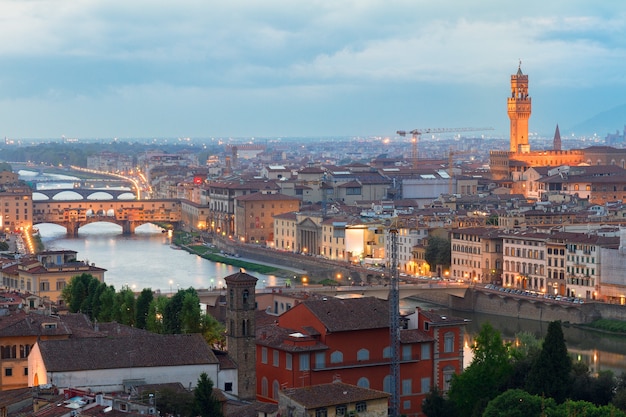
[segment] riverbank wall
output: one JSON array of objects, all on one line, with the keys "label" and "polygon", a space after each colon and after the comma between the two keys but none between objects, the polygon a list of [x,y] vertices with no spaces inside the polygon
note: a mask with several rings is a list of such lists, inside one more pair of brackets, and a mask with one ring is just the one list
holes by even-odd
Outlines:
[{"label": "riverbank wall", "polygon": [[425,292],[412,298],[455,310],[495,315],[520,319],[538,320],[543,322],[560,321],[575,324],[589,323],[600,318],[620,320],[626,321],[626,306],[594,302],[587,302],[583,304],[578,304],[520,296],[516,296],[487,290],[480,287],[466,289],[465,295],[460,297],[442,292]]},{"label": "riverbank wall", "polygon": [[359,266],[351,264],[347,262],[338,262],[321,257],[311,256],[305,256],[285,251],[279,251],[259,246],[242,244],[231,239],[219,238],[215,238],[211,241],[218,248],[227,253],[236,253],[242,257],[263,262],[270,262],[276,264],[283,265],[306,271],[309,278],[314,281],[318,281],[328,279],[339,281],[347,280],[348,278],[355,283],[361,282],[376,283],[382,282],[383,277],[381,272],[368,270]]}]

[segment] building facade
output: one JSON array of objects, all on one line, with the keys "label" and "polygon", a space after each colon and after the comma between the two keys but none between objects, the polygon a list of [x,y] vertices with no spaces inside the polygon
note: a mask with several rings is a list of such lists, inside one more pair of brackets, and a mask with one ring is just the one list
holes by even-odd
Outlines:
[{"label": "building facade", "polygon": [[235,200],[235,238],[241,242],[248,243],[265,244],[270,246],[274,245],[275,236],[274,227],[274,216],[286,213],[299,211],[300,205],[300,201],[298,198],[276,193],[265,193],[259,192],[237,197]]},{"label": "building facade", "polygon": [[[329,383],[339,380],[348,384],[390,393],[392,384],[390,372],[391,352],[389,337],[389,310],[387,301],[368,298],[304,300],[276,318],[277,323],[257,328],[257,399],[263,401],[278,402],[280,392],[293,388]],[[444,392],[453,375],[462,369],[462,336],[463,320],[439,319],[417,313],[400,332],[400,413],[411,416],[420,414],[422,401],[434,384]],[[444,322],[447,327],[444,331],[440,321]]]},{"label": "building facade", "polygon": [[503,263],[503,240],[501,236],[502,231],[496,228],[471,227],[462,229],[453,229],[450,234],[451,242],[451,254],[450,279],[476,284],[481,283],[500,283]]}]

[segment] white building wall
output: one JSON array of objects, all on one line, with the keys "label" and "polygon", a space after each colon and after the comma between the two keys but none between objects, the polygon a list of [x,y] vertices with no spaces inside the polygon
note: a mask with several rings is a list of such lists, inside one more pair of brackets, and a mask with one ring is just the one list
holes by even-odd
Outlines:
[{"label": "white building wall", "polygon": [[[85,370],[61,372],[50,372],[46,370],[38,345],[36,343],[28,358],[28,367],[29,371],[28,380],[29,387],[34,386],[36,377],[39,385],[53,384],[60,388],[90,388],[95,391],[110,392],[124,390],[123,380],[145,380],[145,384],[153,384],[171,382],[179,382],[184,386],[194,388],[196,385],[201,373],[205,372],[214,383],[218,384],[218,364],[147,367]],[[231,379],[235,386],[236,386],[236,379]],[[224,379],[223,382],[231,382]]]},{"label": "white building wall", "polygon": [[[228,369],[226,370],[220,370],[218,373],[217,380],[212,380],[214,383],[214,387],[218,388],[223,391],[233,395],[238,396],[238,388],[237,369]],[[225,386],[226,383],[232,383],[231,387],[232,387],[231,391],[226,391]]]}]

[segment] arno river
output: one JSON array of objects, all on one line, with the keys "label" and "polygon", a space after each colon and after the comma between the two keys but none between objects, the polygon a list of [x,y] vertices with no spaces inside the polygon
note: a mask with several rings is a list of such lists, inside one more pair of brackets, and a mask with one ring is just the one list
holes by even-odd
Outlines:
[{"label": "arno river", "polygon": [[[135,234],[126,236],[121,234],[121,227],[110,223],[92,223],[81,228],[77,238],[68,238],[64,228],[56,225],[46,224],[37,226],[47,249],[58,250],[64,249],[77,251],[78,260],[87,261],[107,270],[105,274],[105,282],[119,290],[126,285],[137,292],[145,288],[167,292],[193,287],[197,289],[206,289],[212,287],[220,287],[224,285],[223,278],[238,271],[238,268],[225,264],[211,262],[182,250],[176,250],[171,247],[171,238],[158,227],[148,224],[138,227]],[[279,285],[283,282],[274,276],[250,272],[258,278],[258,287]]]}]

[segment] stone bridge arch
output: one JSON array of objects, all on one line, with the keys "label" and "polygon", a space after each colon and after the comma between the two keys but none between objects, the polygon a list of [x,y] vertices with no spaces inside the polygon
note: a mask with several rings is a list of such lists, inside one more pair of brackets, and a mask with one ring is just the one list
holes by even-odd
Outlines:
[{"label": "stone bridge arch", "polygon": [[100,221],[118,224],[122,227],[124,234],[134,233],[136,227],[146,223],[178,223],[181,219],[181,205],[179,200],[75,200],[64,201],[46,200],[44,201],[33,201],[33,224],[48,223],[57,224],[65,227],[69,236],[77,236],[79,228],[84,225]]},{"label": "stone bridge arch", "polygon": [[[65,201],[69,200],[74,201],[86,200],[91,201],[98,201],[102,200],[106,201],[111,200],[128,201],[136,198],[135,193],[131,190],[91,189],[93,188],[70,188],[68,189],[59,189],[35,190],[33,193],[35,200],[44,201]],[[71,198],[66,194],[59,198],[60,193],[71,193]],[[42,195],[47,198],[42,199],[36,194]]]}]

